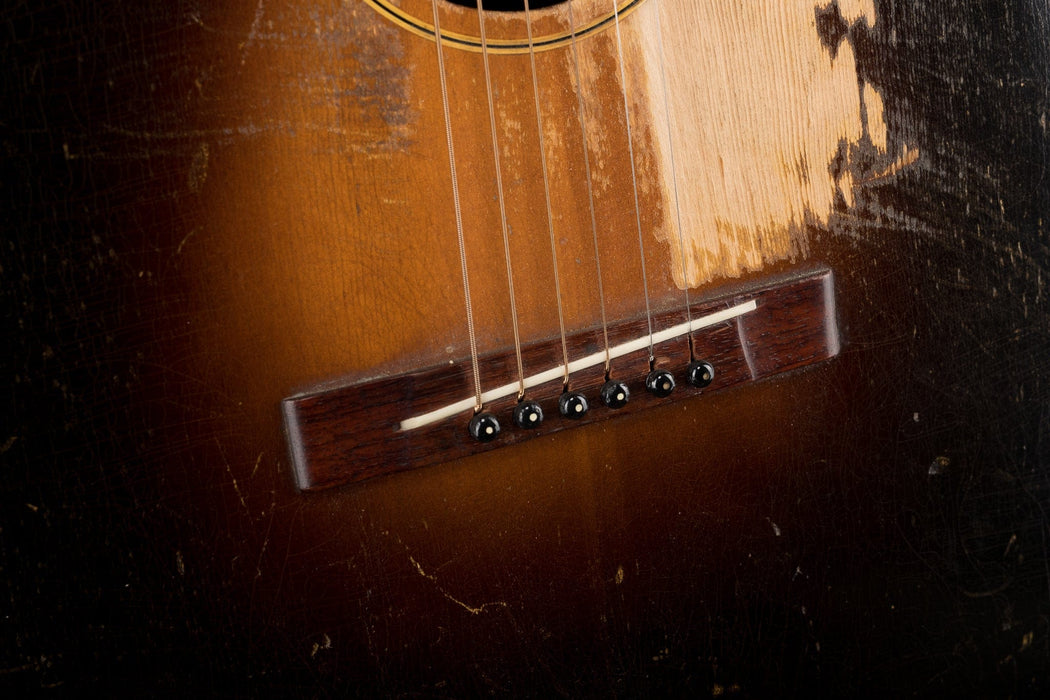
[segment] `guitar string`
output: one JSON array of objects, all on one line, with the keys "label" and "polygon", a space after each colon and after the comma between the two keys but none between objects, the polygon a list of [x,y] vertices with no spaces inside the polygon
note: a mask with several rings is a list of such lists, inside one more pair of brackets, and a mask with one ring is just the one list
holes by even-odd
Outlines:
[{"label": "guitar string", "polygon": [[488,107],[496,176],[497,197],[499,205],[502,236],[504,249],[516,362],[519,380],[518,400],[523,399],[525,392],[525,375],[522,357],[521,343],[514,285],[514,280],[509,239],[509,231],[498,138],[485,22],[485,12],[482,0],[477,1],[477,10]]},{"label": "guitar string", "polygon": [[[654,333],[655,342],[660,343],[670,341],[682,335],[718,325],[756,311],[760,300],[756,298],[695,318],[691,322],[679,324]],[[468,398],[425,413],[412,416],[401,421],[399,425],[399,431],[407,431],[433,424],[457,415],[470,408],[473,399]],[[648,339],[643,336],[631,341],[612,346],[610,353],[614,359],[644,350]],[[603,351],[573,360],[570,366],[572,373],[601,365],[606,357]],[[557,380],[562,369],[557,367],[525,378],[527,388],[539,386]],[[518,390],[514,383],[489,389],[484,394],[484,399],[490,403],[514,394]],[[746,342],[744,346],[746,360],[748,352]]]},{"label": "guitar string", "polygon": [[582,92],[582,85],[572,0],[567,3],[571,47],[576,85],[577,106],[580,125],[585,175],[587,191],[599,295],[603,338],[606,357],[604,368],[605,376],[608,380],[611,370],[611,360],[607,318],[598,240],[592,176],[589,157],[586,122]]},{"label": "guitar string", "polygon": [[468,271],[463,221],[451,120],[439,14],[437,0],[431,0],[434,21],[438,69],[440,85],[453,194],[453,203],[461,269],[465,300],[475,398],[474,413],[480,412],[483,406],[477,343]]},{"label": "guitar string", "polygon": [[634,156],[633,137],[625,71],[620,22],[620,16],[617,0],[612,1],[618,61],[623,101],[633,195],[636,225],[641,263],[642,278],[649,338],[649,361],[651,367],[655,360],[651,306],[648,287],[643,232],[641,221],[637,176]]},{"label": "guitar string", "polygon": [[[685,253],[684,234],[680,204],[675,155],[675,143],[672,127],[663,39],[662,28],[661,2],[653,6],[657,21],[657,48],[659,56],[666,126],[669,148],[669,161],[672,178],[672,192],[674,203],[678,233],[684,290],[684,299],[687,322],[691,322],[692,318],[690,296]],[[687,335],[690,357],[690,361],[695,361],[696,357],[693,337],[691,333]]]},{"label": "guitar string", "polygon": [[558,265],[558,260],[554,228],[548,169],[545,150],[545,143],[538,82],[531,18],[531,10],[529,0],[524,0],[524,6],[535,109],[539,143],[539,147],[548,227],[553,263],[553,270],[564,368],[563,379],[563,387],[567,390],[569,382],[569,361]]}]

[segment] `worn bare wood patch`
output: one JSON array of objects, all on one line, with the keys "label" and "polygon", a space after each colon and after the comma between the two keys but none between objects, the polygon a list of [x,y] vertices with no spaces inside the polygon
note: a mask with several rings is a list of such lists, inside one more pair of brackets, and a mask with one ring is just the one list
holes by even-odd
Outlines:
[{"label": "worn bare wood patch", "polygon": [[650,133],[662,165],[655,170],[663,180],[664,226],[652,232],[667,244],[673,261],[671,270],[678,285],[697,286],[721,276],[732,276],[808,252],[806,224],[825,225],[837,200],[847,206],[853,204],[853,172],[849,162],[851,147],[863,142],[868,153],[885,154],[887,143],[881,95],[874,86],[859,83],[852,45],[844,39],[848,28],[862,23],[873,27],[878,20],[871,0],[829,3],[802,0],[768,3],[731,3],[704,1],[648,3],[629,26],[635,81],[631,91],[639,103],[639,118]]}]

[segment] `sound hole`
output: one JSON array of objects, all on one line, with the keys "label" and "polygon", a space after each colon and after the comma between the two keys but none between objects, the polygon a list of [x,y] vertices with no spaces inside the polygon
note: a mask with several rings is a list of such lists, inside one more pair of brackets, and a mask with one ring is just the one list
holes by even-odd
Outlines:
[{"label": "sound hole", "polygon": [[[508,11],[523,12],[525,9],[525,0],[482,0],[482,5],[485,10],[490,11]],[[531,0],[529,6],[531,10],[539,9],[563,3],[568,0]],[[450,2],[458,5],[472,8],[476,8],[478,4],[477,0],[447,0]]]}]

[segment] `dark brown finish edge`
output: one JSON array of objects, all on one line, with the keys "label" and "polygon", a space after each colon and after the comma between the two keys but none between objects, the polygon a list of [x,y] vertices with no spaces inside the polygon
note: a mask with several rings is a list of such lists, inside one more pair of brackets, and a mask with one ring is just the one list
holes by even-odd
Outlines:
[{"label": "dark brown finish edge", "polygon": [[[481,444],[467,434],[470,412],[415,430],[400,432],[399,422],[472,395],[469,360],[410,373],[338,385],[330,384],[282,400],[282,413],[297,485],[302,490],[313,491],[458,458],[573,427],[625,415],[813,364],[838,355],[840,342],[836,320],[832,271],[827,268],[811,268],[779,276],[749,290],[734,290],[692,306],[693,318],[756,299],[758,309],[745,315],[693,333],[696,357],[713,363],[716,372],[714,382],[703,390],[688,384],[684,374],[691,357],[684,336],[654,346],[655,366],[673,372],[678,386],[668,398],[656,398],[643,388],[649,364],[645,350],[614,360],[611,375],[629,385],[631,402],[617,411],[603,406],[597,392],[605,379],[602,366],[572,374],[570,388],[586,395],[592,407],[581,419],[565,419],[558,412],[557,401],[563,389],[560,379],[529,390],[527,398],[540,403],[547,418],[539,428],[527,431],[514,426],[511,414],[517,397],[511,396],[484,406],[498,417],[503,430],[495,441]],[[478,361],[486,386],[498,386],[517,381],[515,354],[511,351],[484,356]],[[529,374],[561,365],[561,344],[558,338],[523,346],[523,357]],[[570,359],[586,356],[604,348],[600,329],[591,329],[568,337]],[[647,320],[643,317],[609,327],[610,344],[616,345],[647,334]],[[684,308],[653,315],[653,330],[668,328],[687,320]]]}]

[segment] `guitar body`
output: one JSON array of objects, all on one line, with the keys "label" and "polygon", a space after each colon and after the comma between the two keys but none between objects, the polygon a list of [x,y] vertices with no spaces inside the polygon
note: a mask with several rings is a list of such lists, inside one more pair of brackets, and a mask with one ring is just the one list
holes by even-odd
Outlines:
[{"label": "guitar body", "polygon": [[[486,12],[484,40],[475,8],[425,1],[284,2],[201,8],[137,7],[101,16],[80,8],[10,11],[12,71],[3,91],[16,107],[3,139],[21,175],[4,184],[13,232],[2,259],[12,347],[0,564],[10,588],[0,682],[27,692],[51,687],[294,694],[732,695],[953,693],[1036,694],[1048,684],[1047,409],[1047,59],[1045,6],[781,3],[759,8],[667,0],[559,3],[529,12]],[[812,268],[832,272],[837,355],[799,370],[430,465],[391,463],[383,476],[304,493],[280,408],[288,396],[450,365],[470,381],[449,403],[519,375],[472,376],[470,358],[675,310]]]}]

